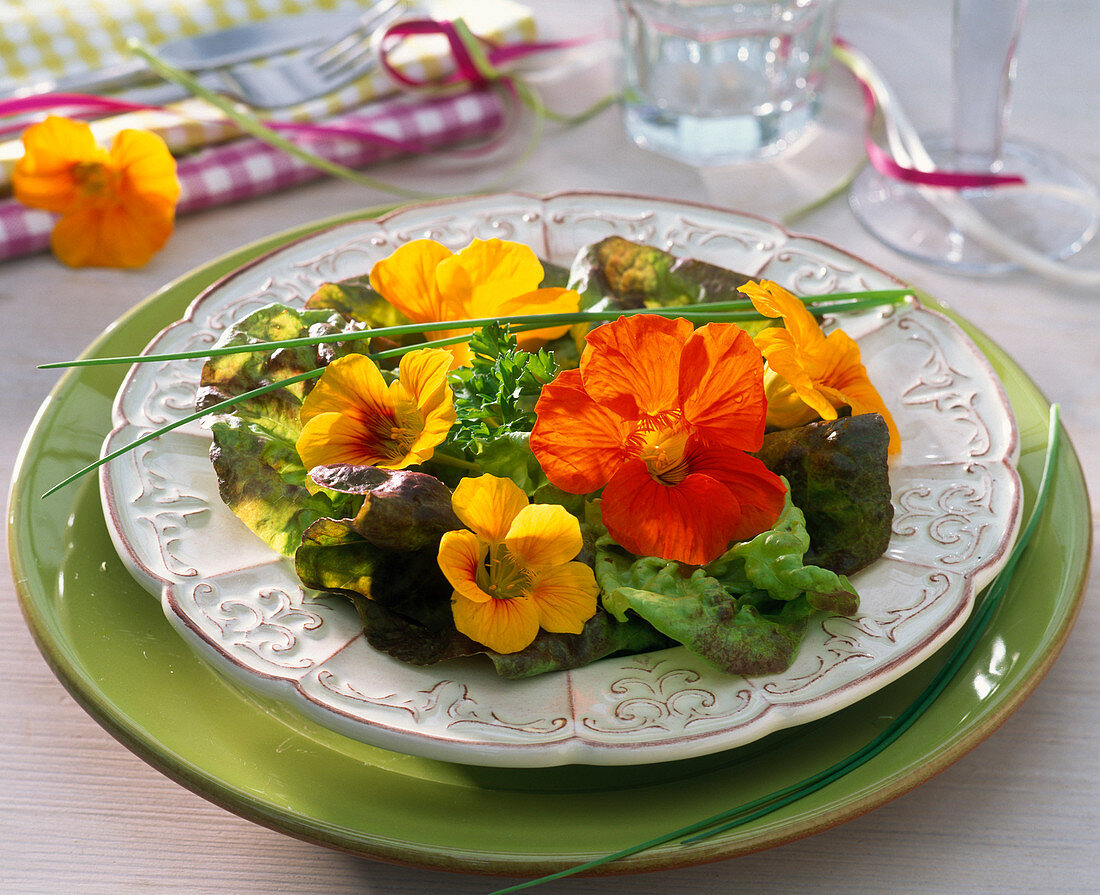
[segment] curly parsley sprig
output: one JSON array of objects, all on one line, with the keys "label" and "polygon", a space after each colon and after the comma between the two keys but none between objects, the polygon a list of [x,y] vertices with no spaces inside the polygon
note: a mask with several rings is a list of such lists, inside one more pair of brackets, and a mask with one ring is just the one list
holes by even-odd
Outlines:
[{"label": "curly parsley sprig", "polygon": [[493,439],[509,433],[529,433],[535,424],[534,407],[544,385],[554,379],[560,369],[553,355],[543,350],[533,353],[519,349],[516,338],[501,323],[491,323],[471,336],[470,345],[473,357],[470,366],[453,371],[451,375],[457,420],[448,440],[460,448],[477,452]]},{"label": "curly parsley sprig", "polygon": [[529,352],[518,347],[516,338],[503,323],[492,322],[470,336],[471,365],[452,371],[449,378],[453,389],[456,418],[445,445],[464,453],[484,471],[508,477],[533,489],[544,482],[544,477],[528,445],[528,437],[536,421],[534,410],[543,386],[554,379],[560,368],[553,355],[547,351]]}]

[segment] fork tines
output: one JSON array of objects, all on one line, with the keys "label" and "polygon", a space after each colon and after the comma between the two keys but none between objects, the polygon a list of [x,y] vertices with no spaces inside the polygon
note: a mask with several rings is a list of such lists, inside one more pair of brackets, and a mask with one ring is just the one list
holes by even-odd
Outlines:
[{"label": "fork tines", "polygon": [[320,71],[327,75],[334,75],[347,70],[359,63],[363,56],[371,51],[377,25],[382,21],[390,17],[390,13],[398,6],[407,6],[406,0],[380,0],[361,17],[354,28],[330,45],[312,55],[311,62]]}]

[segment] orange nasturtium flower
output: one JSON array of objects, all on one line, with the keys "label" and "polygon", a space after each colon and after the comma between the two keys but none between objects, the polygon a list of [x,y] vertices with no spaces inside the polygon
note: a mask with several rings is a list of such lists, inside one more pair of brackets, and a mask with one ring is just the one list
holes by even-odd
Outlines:
[{"label": "orange nasturtium flower", "polygon": [[560,505],[529,505],[527,495],[512,480],[487,474],[463,479],[455,489],[451,503],[455,513],[468,529],[446,532],[440,541],[438,564],[453,587],[452,612],[457,629],[475,641],[500,653],[513,653],[530,645],[540,628],[557,633],[580,633],[586,621],[595,614],[598,589],[592,568],[575,560],[583,545],[578,520]]},{"label": "orange nasturtium flower", "polygon": [[299,409],[303,427],[296,447],[306,469],[329,464],[367,465],[396,470],[428,461],[455,421],[452,393],[445,377],[452,357],[441,349],[419,349],[401,357],[398,380],[387,384],[375,363],[363,354],[347,355],[330,363]]},{"label": "orange nasturtium flower", "polygon": [[165,244],[173,230],[176,203],[180,193],[175,161],[161,137],[145,130],[122,130],[114,139],[109,151],[98,146],[87,123],[51,116],[23,133],[24,154],[14,167],[12,178],[14,198],[26,205],[60,214],[51,236],[52,249],[59,260],[73,267],[96,266],[131,268],[143,266]]},{"label": "orange nasturtium flower", "polygon": [[835,420],[838,407],[849,406],[852,414],[880,413],[886,421],[890,434],[890,454],[900,450],[900,437],[890,414],[862,364],[859,346],[847,333],[837,329],[826,336],[813,316],[798,298],[774,282],[744,284],[739,290],[749,296],[757,312],[767,317],[783,319],[784,328],[771,327],[758,334],[754,341],[766,360],[764,381],[768,404],[767,424],[779,428],[789,428],[803,425],[816,419]]},{"label": "orange nasturtium flower", "polygon": [[780,479],[749,453],[762,445],[765,413],[761,358],[750,337],[735,324],[708,324],[695,331],[688,320],[639,315],[620,319],[590,332],[578,369],[564,371],[544,388],[535,409],[538,418],[529,443],[550,482],[568,492],[583,495],[602,488],[601,516],[612,537],[629,552],[696,564],[706,563],[724,552],[731,541],[749,538],[773,526],[784,504],[785,487]]},{"label": "orange nasturtium flower", "polygon": [[[403,245],[371,268],[370,281],[375,290],[402,314],[417,323],[578,311],[579,295],[573,290],[561,288],[538,288],[544,276],[542,265],[531,248],[523,244],[495,239],[474,241],[456,254],[434,240],[421,239]],[[568,331],[568,325],[516,334],[518,346],[526,350],[535,350]],[[470,363],[470,351],[467,344],[460,343],[448,348],[455,358],[453,367]],[[468,328],[428,333],[428,339],[435,339],[471,332]]]}]

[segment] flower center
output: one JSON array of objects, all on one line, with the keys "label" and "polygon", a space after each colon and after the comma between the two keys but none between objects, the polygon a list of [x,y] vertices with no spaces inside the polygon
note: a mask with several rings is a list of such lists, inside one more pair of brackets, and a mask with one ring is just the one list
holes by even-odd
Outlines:
[{"label": "flower center", "polygon": [[484,576],[479,583],[484,591],[496,599],[511,599],[525,596],[530,583],[530,577],[524,567],[517,562],[503,544],[491,546],[483,568]]},{"label": "flower center", "polygon": [[403,462],[408,455],[411,447],[419,434],[407,423],[411,422],[406,420],[404,425],[390,413],[371,413],[364,422],[365,436],[365,446],[372,454],[387,458],[395,463]]},{"label": "flower center", "polygon": [[679,484],[690,472],[686,457],[686,446],[688,434],[684,429],[662,428],[646,434],[638,457],[645,463],[650,476],[656,481],[671,486]]},{"label": "flower center", "polygon": [[87,199],[111,199],[117,195],[122,173],[100,162],[77,162],[72,169],[72,175],[82,196]]}]

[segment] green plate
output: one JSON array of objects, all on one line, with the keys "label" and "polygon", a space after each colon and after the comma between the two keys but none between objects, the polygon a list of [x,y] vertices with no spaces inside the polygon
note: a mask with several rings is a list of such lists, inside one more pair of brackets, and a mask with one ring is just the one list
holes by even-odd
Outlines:
[{"label": "green plate", "polygon": [[[9,507],[10,555],[26,621],[55,674],[88,712],[132,751],[177,782],[241,816],[296,837],[372,858],[453,870],[528,876],[558,870],[654,837],[790,784],[833,764],[872,739],[915,698],[939,667],[944,651],[888,687],[828,718],[770,736],[749,746],[702,758],[637,767],[479,768],[405,756],[362,744],[314,724],[283,705],[257,697],[219,676],[174,633],[156,600],[130,578],[108,538],[94,476],[43,501],[38,495],[98,454],[125,368],[98,367],[69,372],[44,404],[18,458]],[[743,854],[809,835],[864,813],[917,786],[984,740],[1024,701],[1056,658],[1080,606],[1090,553],[1091,515],[1080,464],[1068,443],[1061,453],[1049,507],[1001,607],[968,663],[916,725],[881,754],[833,784],[762,819],[691,846],[668,844],[602,868],[602,873],[670,868]],[[333,220],[271,238],[232,253],[170,284],[113,325],[89,348],[97,354],[133,354],[182,313],[199,291],[248,260]],[[1048,404],[1020,368],[986,338],[960,321],[995,365],[1015,409],[1021,433],[1020,470],[1029,504],[1033,496],[1045,446]]]}]

